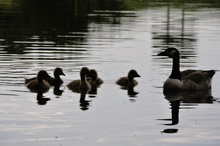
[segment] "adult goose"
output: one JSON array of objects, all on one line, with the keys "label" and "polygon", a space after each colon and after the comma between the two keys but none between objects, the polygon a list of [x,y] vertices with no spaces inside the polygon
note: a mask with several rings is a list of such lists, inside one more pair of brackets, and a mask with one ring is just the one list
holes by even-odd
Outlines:
[{"label": "adult goose", "polygon": [[125,77],[121,77],[116,81],[116,85],[117,84],[125,88],[130,88],[135,86],[139,83],[133,78],[137,77],[141,77],[137,72],[136,70],[132,69],[127,73],[129,74]]},{"label": "adult goose", "polygon": [[26,87],[30,89],[30,91],[37,93],[44,93],[48,91],[50,87],[50,85],[46,80],[49,78],[51,78],[46,71],[42,70],[40,71],[39,71],[37,75],[37,79],[36,80],[32,80],[27,83],[26,82]]},{"label": "adult goose", "polygon": [[170,76],[169,77],[164,83],[163,87],[164,91],[190,91],[209,90],[211,87],[211,82],[212,78],[215,73],[215,71],[213,70],[187,70],[180,72],[180,55],[179,51],[175,48],[167,48],[166,50],[158,54],[158,56],[168,56],[168,57],[173,59],[172,71]]},{"label": "adult goose", "polygon": [[86,79],[86,77],[90,75],[90,70],[86,67],[82,67],[80,71],[80,79],[71,81],[67,86],[68,88],[75,92],[86,92],[90,90],[91,88],[91,86]]}]

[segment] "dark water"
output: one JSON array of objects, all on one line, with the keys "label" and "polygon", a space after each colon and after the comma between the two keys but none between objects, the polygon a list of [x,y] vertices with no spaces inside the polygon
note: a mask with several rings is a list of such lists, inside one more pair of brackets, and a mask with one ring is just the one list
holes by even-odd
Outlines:
[{"label": "dark water", "polygon": [[[174,1],[164,2],[113,0],[96,0],[92,1],[80,0],[49,1],[41,0],[35,1],[21,0],[9,1],[5,0],[0,2],[0,110],[0,146],[36,146],[40,145],[63,146],[78,145],[82,146],[93,145],[125,145],[129,146],[140,145],[205,145],[220,145],[220,108],[219,104],[220,90],[220,74],[216,73],[213,79],[211,92],[202,92],[194,94],[164,96],[162,90],[163,81],[170,75],[172,61],[168,58],[162,58],[155,55],[169,46],[177,47],[181,53],[181,69],[193,68],[198,69],[213,69],[220,70],[219,62],[220,30],[220,3],[216,1],[202,1],[191,3],[187,2],[181,3]],[[60,88],[62,94],[58,95],[53,88],[43,95],[44,99],[39,100],[36,93],[32,93],[24,86],[24,78],[34,77],[40,69],[45,69],[51,76],[55,67],[62,67],[66,76],[62,77],[64,83]],[[71,81],[79,78],[79,70],[84,66],[96,69],[100,77],[105,81],[97,90],[97,94],[88,94],[85,98],[87,105],[80,103],[80,94],[72,92],[65,86]],[[131,96],[127,90],[123,90],[114,83],[118,78],[126,75],[130,69],[136,69],[141,76],[138,80],[139,85],[133,89],[139,94]]]}]

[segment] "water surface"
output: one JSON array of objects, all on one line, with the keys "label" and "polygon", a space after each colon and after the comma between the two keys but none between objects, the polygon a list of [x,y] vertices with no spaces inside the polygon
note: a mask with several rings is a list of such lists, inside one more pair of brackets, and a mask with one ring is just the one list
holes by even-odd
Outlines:
[{"label": "water surface", "polygon": [[[5,146],[53,145],[63,146],[78,145],[82,146],[93,145],[174,145],[219,145],[220,141],[219,124],[220,120],[219,93],[220,74],[216,73],[213,79],[211,92],[181,95],[185,97],[184,100],[178,100],[179,95],[169,96],[164,97],[162,86],[164,81],[170,74],[172,63],[169,58],[156,56],[157,53],[170,46],[178,48],[181,53],[181,70],[190,68],[201,69],[213,69],[220,70],[219,64],[220,28],[220,11],[218,2],[200,3],[155,3],[147,1],[138,2],[118,1],[105,2],[93,1],[88,2],[74,1],[51,3],[43,1],[29,2],[18,0],[14,2],[6,1],[0,2],[1,9],[0,14],[0,93],[0,145]],[[65,82],[60,88],[63,92],[56,93],[53,87],[47,93],[43,94],[44,99],[39,100],[36,93],[32,93],[24,86],[24,78],[34,77],[40,69],[45,69],[51,76],[55,67],[62,67],[66,76],[61,77]],[[85,98],[87,105],[80,104],[80,94],[72,92],[65,86],[74,79],[79,79],[79,70],[84,66],[96,69],[104,82],[97,90],[97,94],[87,94]],[[130,69],[136,69],[142,78],[137,78],[138,86],[134,88],[135,95],[131,95],[127,90],[123,90],[114,83],[120,76],[126,76]]]}]

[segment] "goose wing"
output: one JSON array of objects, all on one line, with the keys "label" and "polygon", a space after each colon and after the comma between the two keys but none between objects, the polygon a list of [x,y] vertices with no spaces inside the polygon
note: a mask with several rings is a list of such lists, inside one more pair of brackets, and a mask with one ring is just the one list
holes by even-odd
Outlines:
[{"label": "goose wing", "polygon": [[207,75],[207,74],[201,71],[197,71],[190,73],[182,77],[182,80],[185,81],[189,80],[195,82],[197,84],[202,83],[200,82],[205,82],[209,80],[210,80]]},{"label": "goose wing", "polygon": [[202,70],[198,70],[188,69],[189,70],[185,70],[181,72],[181,76],[182,78],[196,72],[202,72]]}]

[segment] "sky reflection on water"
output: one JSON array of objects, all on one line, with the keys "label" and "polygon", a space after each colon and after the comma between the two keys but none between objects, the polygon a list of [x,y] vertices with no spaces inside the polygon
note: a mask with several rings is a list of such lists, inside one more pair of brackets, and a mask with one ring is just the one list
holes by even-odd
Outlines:
[{"label": "sky reflection on water", "polygon": [[[91,1],[73,1],[52,3],[45,1],[30,1],[16,0],[14,5],[4,1],[0,2],[1,11],[0,16],[0,87],[1,92],[0,97],[0,132],[0,145],[8,146],[19,145],[98,145],[184,145],[219,145],[220,141],[219,124],[219,96],[220,74],[216,73],[213,79],[213,90],[207,93],[172,95],[163,95],[162,86],[164,81],[171,71],[171,62],[169,58],[156,56],[157,53],[169,46],[176,46],[181,51],[181,70],[189,68],[204,69],[219,69],[218,62],[220,54],[219,48],[220,36],[220,18],[219,3],[173,3],[158,3],[147,1],[140,3],[132,1],[106,1],[102,4],[99,0]],[[51,76],[55,67],[62,67],[66,76],[62,77],[64,84],[58,89],[51,88],[48,92],[42,95],[30,92],[24,85],[24,77],[33,77],[41,69],[46,69]],[[93,94],[80,95],[69,90],[66,86],[69,82],[80,77],[79,72],[82,66],[96,69],[104,82]],[[123,90],[115,84],[116,79],[127,74],[130,69],[136,69],[141,76],[138,80],[139,84],[132,90]]]}]

